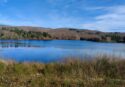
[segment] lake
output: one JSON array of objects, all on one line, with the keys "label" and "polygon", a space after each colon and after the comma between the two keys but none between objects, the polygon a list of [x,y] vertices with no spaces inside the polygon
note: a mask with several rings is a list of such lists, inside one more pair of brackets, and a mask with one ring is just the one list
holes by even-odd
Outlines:
[{"label": "lake", "polygon": [[8,60],[12,60],[20,62],[42,62],[46,63],[50,62],[59,61],[65,58],[84,58],[84,56],[89,56],[91,59],[91,56],[103,55],[104,54],[109,55],[113,55],[123,57],[125,56],[125,44],[119,43],[106,43],[92,42],[88,41],[70,40],[52,40],[48,41],[38,40],[0,40],[0,57],[3,59]]}]

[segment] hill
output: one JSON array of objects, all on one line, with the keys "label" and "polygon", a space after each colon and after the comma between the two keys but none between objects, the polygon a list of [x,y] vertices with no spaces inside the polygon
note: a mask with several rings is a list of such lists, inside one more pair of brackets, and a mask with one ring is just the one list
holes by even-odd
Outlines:
[{"label": "hill", "polygon": [[104,32],[92,30],[82,29],[66,28],[59,28],[55,29],[39,27],[22,26],[0,26],[0,39],[9,39],[24,40],[28,39],[35,40],[51,40],[55,39],[62,40],[87,40],[91,41],[108,42],[123,42],[124,44],[125,40],[125,33],[117,32]]}]

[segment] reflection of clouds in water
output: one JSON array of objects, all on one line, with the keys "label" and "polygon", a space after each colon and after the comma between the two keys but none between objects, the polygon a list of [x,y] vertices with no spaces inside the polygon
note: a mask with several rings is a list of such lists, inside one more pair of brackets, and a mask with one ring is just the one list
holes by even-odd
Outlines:
[{"label": "reflection of clouds in water", "polygon": [[81,50],[80,53],[83,53],[83,55],[96,56],[102,55],[113,56],[125,58],[125,52],[120,50],[121,51],[117,50],[113,50],[99,49],[83,49],[85,50]]},{"label": "reflection of clouds in water", "polygon": [[[93,56],[104,55],[104,54],[112,56],[112,55],[119,56],[125,56],[125,44],[107,43],[98,43],[94,42],[80,41],[73,41],[71,40],[67,41],[62,40],[46,41],[38,41],[34,40],[28,41],[22,41],[22,40],[17,42],[15,41],[11,41],[13,42],[7,43],[5,44],[5,41],[3,45],[8,45],[7,47],[0,47],[0,54],[1,54],[5,57],[14,59],[18,61],[45,61],[43,62],[52,61],[59,60],[59,59],[67,57],[76,57]],[[15,45],[16,42],[16,47]],[[1,43],[0,45],[1,46]]]}]

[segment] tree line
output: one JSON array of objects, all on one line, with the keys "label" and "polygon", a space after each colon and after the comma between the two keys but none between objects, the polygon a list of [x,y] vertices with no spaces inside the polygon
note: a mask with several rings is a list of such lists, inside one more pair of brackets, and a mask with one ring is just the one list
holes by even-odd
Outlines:
[{"label": "tree line", "polygon": [[26,31],[16,28],[6,29],[8,28],[2,28],[1,31],[0,35],[0,39],[39,39],[37,40],[44,39],[48,39],[52,37],[46,32],[42,32],[32,31]]}]

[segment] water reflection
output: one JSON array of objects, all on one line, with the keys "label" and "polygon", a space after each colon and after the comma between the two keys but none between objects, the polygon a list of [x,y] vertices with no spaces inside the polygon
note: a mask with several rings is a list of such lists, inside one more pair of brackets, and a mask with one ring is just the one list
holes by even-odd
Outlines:
[{"label": "water reflection", "polygon": [[0,40],[0,55],[5,59],[10,59],[18,61],[28,61],[45,62],[49,62],[61,60],[62,58],[71,57],[81,57],[86,55],[93,56],[104,54],[111,55],[121,56],[124,57],[125,55],[125,44],[109,43],[99,43],[86,41],[82,41],[66,40],[58,40],[46,41],[28,40]]},{"label": "water reflection", "polygon": [[22,47],[39,47],[37,46],[33,46],[33,45],[29,43],[25,43],[18,41],[0,41],[0,47],[4,48],[15,47],[15,48]]}]

